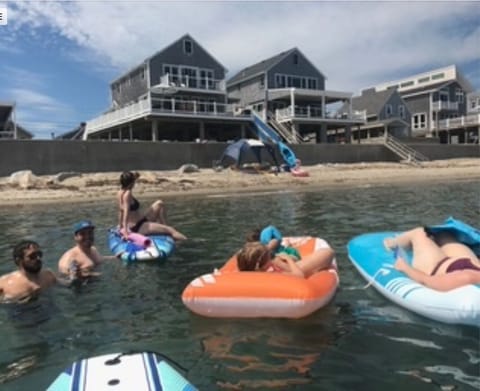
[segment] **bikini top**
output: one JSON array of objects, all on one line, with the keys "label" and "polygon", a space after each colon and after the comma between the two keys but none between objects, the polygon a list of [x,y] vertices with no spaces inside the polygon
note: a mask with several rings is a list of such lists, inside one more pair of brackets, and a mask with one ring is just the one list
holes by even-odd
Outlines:
[{"label": "bikini top", "polygon": [[140,208],[140,204],[138,200],[134,197],[132,197],[132,202],[129,207],[129,210],[132,211],[136,211]]}]

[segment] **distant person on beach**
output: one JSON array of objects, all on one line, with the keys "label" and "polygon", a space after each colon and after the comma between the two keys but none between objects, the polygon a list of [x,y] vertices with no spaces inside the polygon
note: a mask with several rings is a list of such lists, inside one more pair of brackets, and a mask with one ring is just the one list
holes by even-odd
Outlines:
[{"label": "distant person on beach", "polygon": [[276,272],[307,278],[316,272],[327,268],[331,265],[335,255],[333,249],[327,248],[318,250],[312,253],[298,261],[295,257],[285,253],[281,253],[274,255],[269,247],[259,242],[247,242],[237,254],[237,266],[240,271],[253,271]]},{"label": "distant person on beach", "polygon": [[65,252],[61,257],[58,263],[59,274],[71,280],[80,280],[99,275],[94,269],[98,266],[103,259],[114,259],[115,257],[108,257],[102,256],[94,246],[94,233],[95,227],[91,221],[85,220],[76,223],[73,228],[75,246]]},{"label": "distant person on beach", "polygon": [[143,213],[140,212],[140,202],[133,196],[133,190],[136,181],[139,177],[138,173],[128,171],[122,173],[120,177],[120,182],[121,188],[117,195],[119,211],[119,228],[122,235],[125,239],[128,239],[128,233],[132,232],[144,235],[153,234],[167,234],[172,236],[176,240],[184,240],[188,238],[174,228],[166,224],[165,207],[162,200],[157,200]]},{"label": "distant person on beach", "polygon": [[55,275],[50,269],[42,269],[42,258],[43,254],[38,243],[30,240],[23,240],[16,245],[13,250],[13,258],[18,270],[0,277],[0,296],[3,301],[25,302],[33,298],[37,297],[40,292],[45,290],[57,282]]},{"label": "distant person on beach", "polygon": [[432,234],[427,228],[418,227],[395,237],[385,239],[384,244],[387,249],[392,250],[398,247],[406,249],[411,248],[413,252],[413,259],[412,266],[399,255],[396,260],[395,268],[404,273],[413,280],[433,289],[441,291],[448,291],[466,285],[480,283],[480,261],[473,251],[467,246],[457,241],[454,236],[447,232],[443,232]]}]

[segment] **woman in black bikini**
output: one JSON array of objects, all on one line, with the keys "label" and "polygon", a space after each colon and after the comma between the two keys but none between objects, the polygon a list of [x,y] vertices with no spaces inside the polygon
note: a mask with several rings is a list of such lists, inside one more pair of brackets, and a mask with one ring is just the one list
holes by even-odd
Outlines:
[{"label": "woman in black bikini", "polygon": [[384,243],[386,248],[392,250],[396,247],[407,248],[412,248],[413,254],[412,267],[403,258],[398,257],[395,264],[395,268],[414,280],[439,291],[446,291],[470,284],[480,284],[480,261],[473,251],[467,246],[458,242],[449,232],[444,232],[433,235],[425,228],[419,227],[392,238],[387,238]]},{"label": "woman in black bikini", "polygon": [[121,190],[119,191],[117,196],[119,209],[119,223],[120,231],[125,238],[128,236],[128,232],[135,232],[143,235],[154,234],[169,234],[176,240],[184,240],[187,238],[174,228],[166,224],[165,215],[165,209],[163,201],[159,200],[155,201],[144,214],[140,214],[140,203],[133,195],[132,191],[139,174],[131,172],[123,172],[120,177]]}]

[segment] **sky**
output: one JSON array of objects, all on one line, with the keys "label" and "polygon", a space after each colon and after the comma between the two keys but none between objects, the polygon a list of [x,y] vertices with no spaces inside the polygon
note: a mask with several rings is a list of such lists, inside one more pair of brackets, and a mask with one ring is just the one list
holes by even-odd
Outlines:
[{"label": "sky", "polygon": [[228,69],[227,79],[243,68],[296,46],[327,77],[325,89],[359,94],[362,89],[381,83],[450,65],[455,64],[476,90],[480,90],[480,2],[444,1],[403,2],[341,1],[162,1],[156,0],[0,1],[0,7],[7,10],[7,25],[0,25],[0,101],[12,101],[16,103],[17,122],[37,138],[44,139],[70,131],[81,123],[94,118],[110,107],[110,83],[124,72],[188,33],[208,52]]}]

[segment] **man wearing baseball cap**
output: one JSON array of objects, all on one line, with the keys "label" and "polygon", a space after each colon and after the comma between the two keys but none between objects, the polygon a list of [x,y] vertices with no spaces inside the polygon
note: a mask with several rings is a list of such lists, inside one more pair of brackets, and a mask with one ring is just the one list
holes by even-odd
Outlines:
[{"label": "man wearing baseball cap", "polygon": [[83,220],[74,224],[73,231],[75,246],[65,252],[59,260],[58,266],[60,274],[67,276],[72,280],[77,279],[83,279],[100,274],[93,271],[101,262],[102,257],[94,246],[94,232],[95,226],[90,220]]}]

